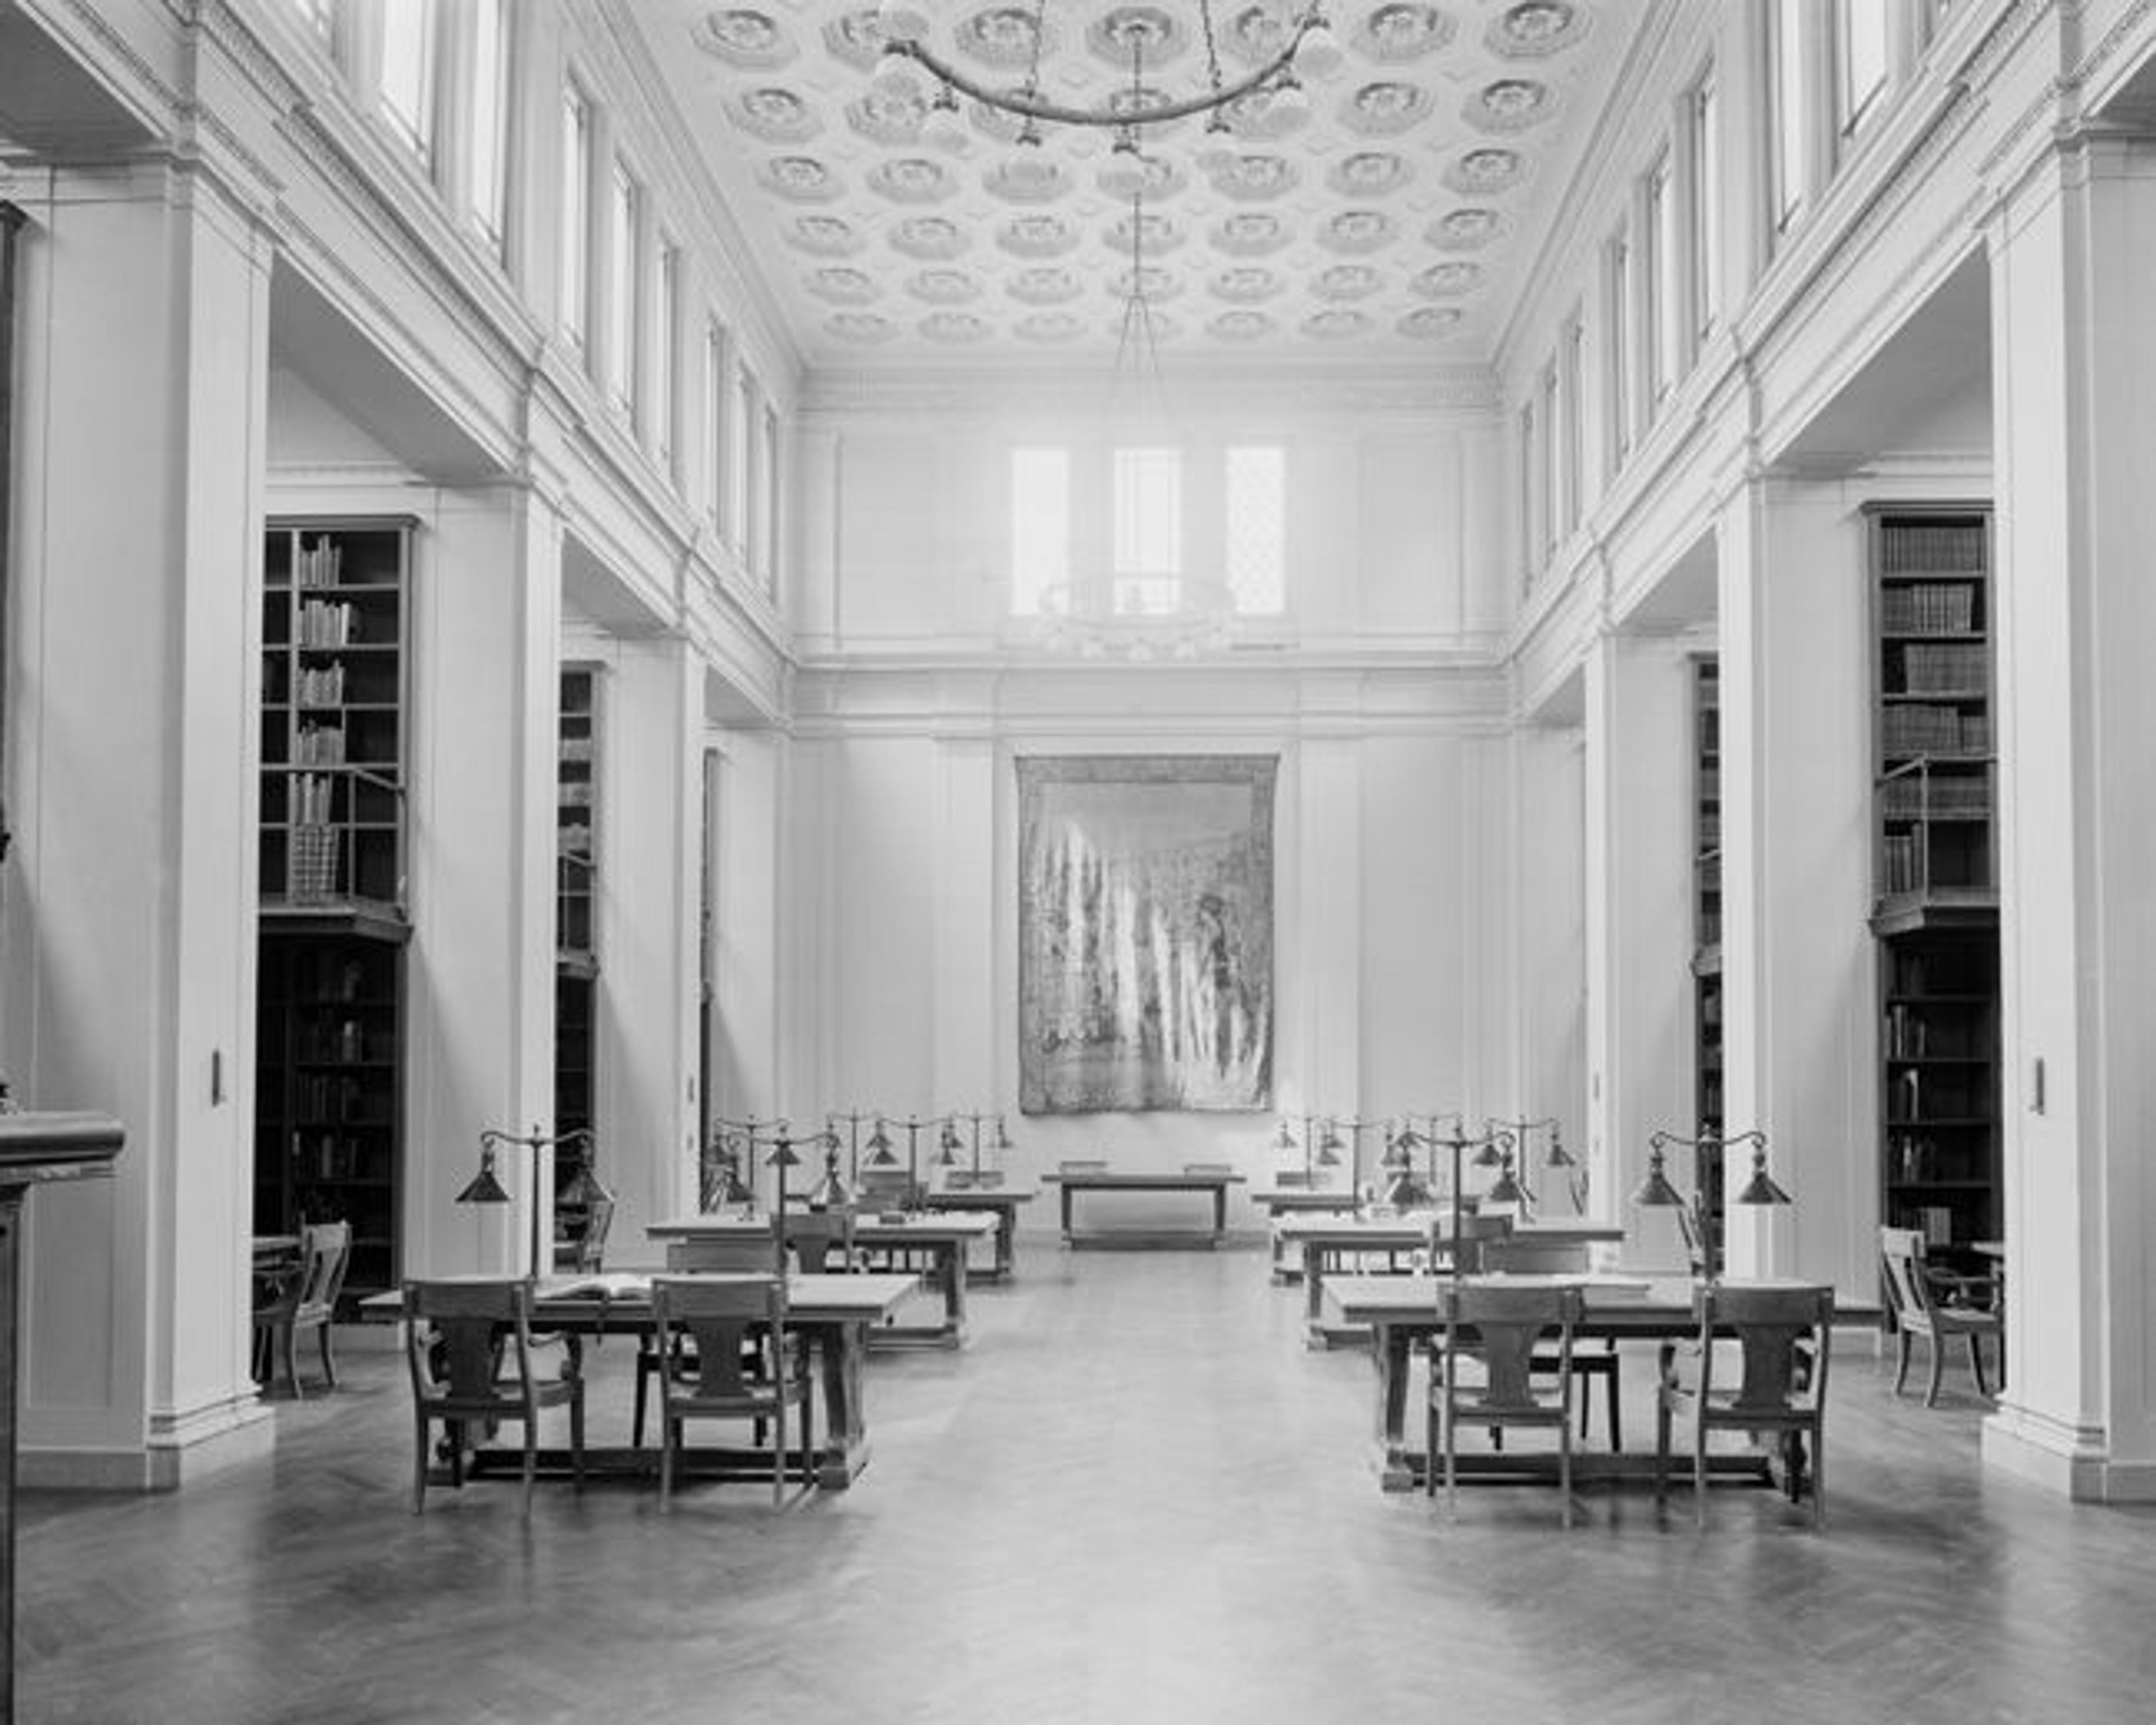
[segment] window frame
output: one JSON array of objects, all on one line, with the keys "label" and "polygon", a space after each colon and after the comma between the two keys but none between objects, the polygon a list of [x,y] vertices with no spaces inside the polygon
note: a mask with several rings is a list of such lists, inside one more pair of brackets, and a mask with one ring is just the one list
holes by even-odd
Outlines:
[{"label": "window frame", "polygon": [[[431,176],[436,167],[442,95],[443,33],[447,11],[437,0],[377,0],[373,16],[376,33],[374,93],[376,113],[402,144],[408,147]],[[393,95],[390,78],[393,17],[415,18],[416,88]],[[407,113],[400,103],[403,94],[412,97],[412,112]]]},{"label": "window frame", "polygon": [[[1281,442],[1237,441],[1224,445],[1221,453],[1222,580],[1239,615],[1269,617],[1284,616],[1287,609],[1288,450]],[[1246,470],[1261,456],[1273,470],[1274,531],[1269,535],[1264,558],[1271,567],[1257,578],[1264,585],[1258,603],[1249,603],[1253,591],[1251,581],[1237,566],[1231,552],[1227,524],[1240,516],[1248,501],[1245,488],[1262,483],[1261,476]]]},{"label": "window frame", "polygon": [[560,116],[562,122],[557,255],[558,326],[572,349],[588,362],[592,348],[592,177],[596,151],[596,110],[589,93],[575,77],[564,78]]}]

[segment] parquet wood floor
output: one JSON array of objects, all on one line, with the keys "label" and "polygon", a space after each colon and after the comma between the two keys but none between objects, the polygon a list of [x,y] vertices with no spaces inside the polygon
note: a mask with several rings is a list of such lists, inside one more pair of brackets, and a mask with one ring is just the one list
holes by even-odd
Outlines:
[{"label": "parquet wood floor", "polygon": [[[1888,1370],[1857,1348],[1838,1358],[1830,1428],[1832,1526],[1823,1538],[1771,1491],[1717,1490],[1704,1537],[1680,1494],[1665,1520],[1635,1488],[1589,1487],[1568,1536],[1545,1487],[1477,1488],[1448,1525],[1440,1502],[1381,1495],[1368,1464],[1373,1374],[1359,1351],[1306,1351],[1298,1290],[1268,1286],[1261,1253],[1061,1254],[1038,1246],[1014,1286],[977,1293],[968,1349],[876,1357],[867,1388],[874,1459],[851,1492],[807,1497],[778,1513],[757,1484],[696,1486],[662,1519],[654,1489],[543,1486],[527,1530],[512,1481],[432,1493],[424,1518],[408,1510],[408,1392],[386,1334],[357,1336],[340,1352],[347,1387],[280,1412],[276,1455],[158,1498],[30,1494],[20,1539],[19,1716],[38,1725],[370,1725],[834,1720],[1162,1725],[1466,1718],[1484,1722],[2113,1722],[2156,1718],[2156,1511],[2071,1506],[1979,1469],[1976,1403],[1967,1389],[1935,1411],[1890,1395]],[[617,1339],[596,1353],[594,1432],[625,1431],[633,1353]],[[1627,1425],[1650,1431],[1645,1358],[1629,1363]]]}]

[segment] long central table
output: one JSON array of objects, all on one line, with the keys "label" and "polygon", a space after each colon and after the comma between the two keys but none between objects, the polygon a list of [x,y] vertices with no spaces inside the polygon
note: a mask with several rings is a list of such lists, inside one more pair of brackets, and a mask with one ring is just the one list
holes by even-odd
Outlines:
[{"label": "long central table", "polygon": [[[1384,1217],[1291,1215],[1282,1219],[1275,1230],[1284,1248],[1300,1255],[1306,1297],[1306,1338],[1314,1345],[1329,1345],[1341,1339],[1359,1339],[1363,1331],[1328,1325],[1324,1318],[1323,1292],[1327,1276],[1366,1255],[1382,1255],[1390,1260],[1435,1245],[1442,1250],[1452,1243],[1449,1214],[1442,1211]],[[1502,1236],[1510,1247],[1548,1251],[1553,1261],[1521,1267],[1555,1270],[1570,1268],[1555,1259],[1592,1244],[1621,1242],[1623,1229],[1583,1221],[1517,1223]],[[1471,1228],[1477,1219],[1470,1214],[1463,1222]]]},{"label": "long central table", "polygon": [[[1060,1187],[1060,1222],[1063,1243],[1069,1247],[1111,1238],[1104,1230],[1081,1234],[1074,1230],[1072,1203],[1080,1191],[1137,1193],[1183,1191],[1209,1193],[1212,1198],[1212,1226],[1209,1233],[1188,1230],[1177,1234],[1176,1239],[1199,1239],[1209,1247],[1219,1245],[1226,1232],[1226,1198],[1228,1186],[1244,1183],[1244,1174],[1228,1168],[1186,1168],[1179,1171],[1129,1172],[1101,1168],[1066,1168],[1043,1175],[1043,1178]],[[1135,1243],[1149,1243],[1159,1237],[1154,1231],[1130,1230],[1127,1236]]]},{"label": "long central table", "polygon": [[[997,1232],[998,1217],[988,1214],[917,1211],[891,1215],[861,1212],[853,1219],[853,1238],[857,1246],[870,1251],[926,1257],[931,1265],[927,1278],[942,1295],[944,1314],[942,1325],[915,1330],[881,1327],[870,1341],[914,1341],[953,1348],[962,1344],[966,1327],[966,1251],[972,1243]],[[751,1244],[771,1239],[772,1224],[769,1216],[700,1214],[649,1224],[645,1234],[654,1241],[719,1240]],[[788,1227],[807,1225],[803,1212],[788,1211]]]},{"label": "long central table", "polygon": [[[1372,1356],[1377,1375],[1377,1466],[1383,1491],[1415,1491],[1425,1478],[1431,1458],[1410,1446],[1407,1426],[1410,1368],[1416,1349],[1441,1330],[1437,1297],[1445,1279],[1428,1275],[1333,1277],[1326,1285],[1326,1300],[1342,1322],[1368,1325],[1373,1333]],[[1583,1276],[1589,1300],[1573,1337],[1656,1340],[1697,1337],[1699,1325],[1689,1296],[1618,1291],[1599,1295],[1594,1276]],[[1460,1456],[1460,1479],[1513,1478],[1545,1473],[1556,1463],[1553,1455],[1478,1451]],[[1653,1452],[1614,1452],[1574,1449],[1574,1478],[1653,1478],[1657,1460]],[[1708,1471],[1774,1483],[1778,1452],[1710,1455]],[[1803,1486],[1802,1450],[1791,1448],[1782,1481],[1794,1499]]]},{"label": "long central table", "polygon": [[1017,1209],[1037,1196],[1036,1188],[999,1182],[932,1186],[923,1201],[930,1210],[992,1214],[996,1220],[995,1250],[992,1267],[968,1271],[977,1279],[998,1281],[1009,1280],[1014,1274]]},{"label": "long central table", "polygon": [[[871,1327],[886,1322],[918,1284],[912,1275],[809,1275],[788,1278],[787,1327],[806,1337],[814,1356],[824,1410],[822,1441],[813,1452],[812,1478],[824,1490],[846,1490],[870,1457],[864,1392],[865,1354]],[[572,1336],[653,1334],[649,1275],[639,1271],[542,1277],[537,1281],[531,1322],[534,1330]],[[754,1469],[767,1478],[770,1455],[732,1448],[699,1446],[683,1451],[682,1466],[691,1475],[737,1476]],[[587,1472],[654,1474],[659,1463],[656,1449],[586,1445]],[[401,1291],[392,1291],[360,1301],[361,1315],[370,1321],[394,1322],[403,1317]],[[474,1470],[521,1468],[521,1449],[475,1450],[469,1461]],[[536,1465],[551,1475],[570,1471],[572,1458],[565,1448],[540,1450]]]}]

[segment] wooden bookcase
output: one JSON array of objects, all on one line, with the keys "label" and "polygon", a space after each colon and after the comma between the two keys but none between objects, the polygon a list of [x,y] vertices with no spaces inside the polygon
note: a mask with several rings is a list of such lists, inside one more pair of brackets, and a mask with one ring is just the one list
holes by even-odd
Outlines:
[{"label": "wooden bookcase", "polygon": [[1877,509],[1871,516],[1875,606],[1877,771],[1876,803],[1876,866],[1871,925],[1879,939],[1882,1220],[1923,1231],[1933,1252],[1947,1255],[1998,1235],[2000,1221],[1999,971],[1989,511],[1969,507]]},{"label": "wooden bookcase", "polygon": [[[595,1012],[598,961],[594,922],[597,855],[594,839],[598,816],[598,674],[592,665],[569,665],[560,670],[557,795],[557,852],[556,1021],[554,1065],[554,1128],[558,1135],[595,1126]],[[569,1206],[557,1204],[557,1240],[578,1237],[584,1219]],[[555,1158],[557,1194],[575,1175],[580,1159],[567,1153]]]},{"label": "wooden bookcase", "polygon": [[304,1223],[341,1219],[352,1223],[353,1244],[346,1283],[351,1297],[398,1285],[401,1167],[401,947],[364,937],[320,936],[264,936],[259,973],[254,1217],[257,1233],[292,1233]]},{"label": "wooden bookcase", "polygon": [[[1723,990],[1722,968],[1722,866],[1719,679],[1717,658],[1702,654],[1691,660],[1693,770],[1692,822],[1694,943],[1690,966],[1693,977],[1695,1086],[1694,1130],[1702,1136],[1723,1130]],[[1723,1173],[1720,1158],[1705,1158],[1700,1169],[1707,1188],[1701,1195],[1709,1235],[1702,1244],[1711,1264],[1718,1267],[1721,1255]]]},{"label": "wooden bookcase", "polygon": [[408,713],[406,649],[413,523],[399,518],[272,521],[265,532],[262,631],[259,855],[261,902],[258,974],[254,1227],[259,1234],[290,1234],[311,1220],[350,1220],[355,1241],[346,1286],[351,1297],[395,1286],[400,1271],[403,967],[406,939],[404,790]]}]

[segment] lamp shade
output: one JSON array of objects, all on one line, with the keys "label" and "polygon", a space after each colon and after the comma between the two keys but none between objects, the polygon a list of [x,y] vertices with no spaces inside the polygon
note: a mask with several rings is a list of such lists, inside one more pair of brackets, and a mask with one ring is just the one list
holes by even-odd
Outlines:
[{"label": "lamp shade", "polygon": [[475,1178],[456,1195],[454,1201],[459,1204],[506,1204],[511,1202],[511,1196],[495,1175],[494,1152],[490,1148],[483,1150],[481,1167]]},{"label": "lamp shade", "polygon": [[1632,1196],[1632,1202],[1638,1206],[1650,1208],[1672,1207],[1682,1208],[1686,1201],[1666,1176],[1663,1153],[1657,1149],[1651,1153],[1648,1173]]}]

